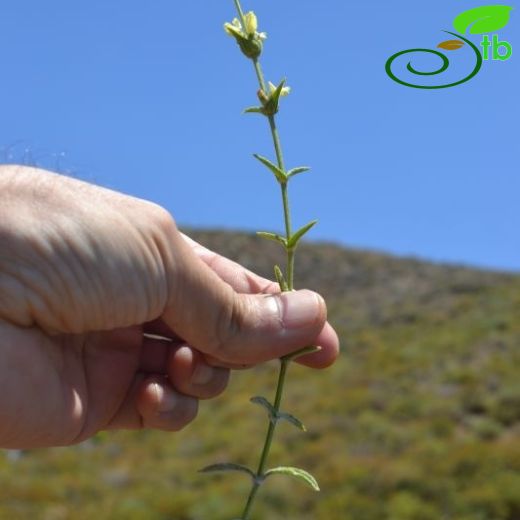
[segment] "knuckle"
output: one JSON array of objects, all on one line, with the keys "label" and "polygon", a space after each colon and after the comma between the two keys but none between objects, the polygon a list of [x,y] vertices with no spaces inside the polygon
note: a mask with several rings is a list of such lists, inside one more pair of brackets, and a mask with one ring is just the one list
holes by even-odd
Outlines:
[{"label": "knuckle", "polygon": [[153,228],[161,232],[169,234],[173,231],[177,231],[177,226],[175,221],[171,213],[162,206],[153,202],[149,201],[144,201],[146,207],[149,220]]}]

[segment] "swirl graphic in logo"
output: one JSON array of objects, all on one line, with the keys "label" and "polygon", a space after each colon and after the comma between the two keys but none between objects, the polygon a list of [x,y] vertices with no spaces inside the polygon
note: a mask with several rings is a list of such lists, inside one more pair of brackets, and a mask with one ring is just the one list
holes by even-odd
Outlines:
[{"label": "swirl graphic in logo", "polygon": [[[465,43],[473,50],[475,61],[475,65],[472,71],[465,78],[447,84],[435,85],[424,85],[412,83],[399,78],[391,69],[396,59],[404,55],[416,53],[424,53],[437,56],[441,61],[441,65],[435,70],[426,72],[418,70],[413,66],[410,60],[405,67],[410,73],[419,76],[434,76],[442,74],[450,67],[450,61],[445,54],[437,50],[422,48],[415,48],[397,52],[388,59],[385,66],[386,73],[391,79],[400,84],[408,87],[420,89],[442,89],[460,85],[470,80],[478,74],[483,64],[483,57],[478,47],[472,42],[460,34],[448,31],[443,31],[459,39],[442,42],[436,47],[449,51],[454,51],[463,47]],[[469,34],[482,34],[495,31],[507,25],[512,7],[501,5],[492,5],[479,7],[463,12],[455,18],[453,25],[458,32],[464,34],[469,30]],[[487,48],[484,58],[487,59]],[[508,42],[500,42],[504,45]]]}]

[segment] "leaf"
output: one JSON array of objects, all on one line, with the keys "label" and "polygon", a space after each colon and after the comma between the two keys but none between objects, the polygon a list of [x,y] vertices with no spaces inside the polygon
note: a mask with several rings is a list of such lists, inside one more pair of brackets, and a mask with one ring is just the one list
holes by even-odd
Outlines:
[{"label": "leaf", "polygon": [[263,107],[248,107],[242,112],[245,113],[259,113],[265,116]]},{"label": "leaf", "polygon": [[285,292],[289,290],[288,285],[282,272],[279,266],[275,264],[274,269],[274,271],[275,277],[279,285],[282,292]]},{"label": "leaf", "polygon": [[287,247],[287,242],[285,238],[277,234],[269,232],[257,232],[256,234],[261,237],[277,242],[281,244],[285,247]]},{"label": "leaf", "polygon": [[255,396],[250,399],[251,403],[257,404],[265,408],[267,411],[271,422],[276,422],[278,414],[277,413],[275,409],[267,399],[261,396]]},{"label": "leaf", "polygon": [[274,164],[266,158],[262,156],[257,154],[253,154],[253,156],[271,171],[275,176],[279,183],[284,184],[288,181],[287,180],[286,173],[280,168]]},{"label": "leaf", "polygon": [[447,40],[438,44],[437,47],[443,49],[450,51],[457,50],[464,46],[464,42],[460,40]]},{"label": "leaf", "polygon": [[278,415],[278,418],[286,421],[292,424],[301,430],[305,432],[307,431],[307,430],[304,424],[298,419],[294,416],[288,413],[284,412],[280,412]]},{"label": "leaf", "polygon": [[466,11],[458,15],[453,22],[455,28],[460,34],[465,34],[468,29],[470,34],[482,34],[496,31],[504,27],[508,24],[510,16],[510,11],[514,8],[504,5],[490,5],[474,8]]},{"label": "leaf", "polygon": [[287,247],[290,249],[294,249],[298,243],[301,238],[317,223],[317,219],[309,223],[301,228],[292,235],[287,243]]},{"label": "leaf", "polygon": [[292,177],[300,173],[302,173],[310,170],[310,167],[297,167],[292,169],[287,172],[287,178],[288,178]]},{"label": "leaf", "polygon": [[282,412],[277,412],[273,405],[265,398],[261,396],[255,396],[249,399],[251,403],[257,404],[261,406],[267,410],[269,417],[271,422],[276,422],[280,419],[285,420],[298,428],[303,431],[307,431],[304,425],[299,419],[288,413]]},{"label": "leaf", "polygon": [[297,351],[284,356],[280,359],[285,362],[294,360],[302,356],[321,351],[323,349],[319,346],[310,346],[297,350]]},{"label": "leaf", "polygon": [[213,464],[205,467],[198,472],[204,473],[219,472],[234,471],[238,472],[247,473],[253,480],[257,477],[254,472],[245,466],[239,464],[229,463],[216,463],[218,464]]},{"label": "leaf", "polygon": [[320,491],[319,485],[316,480],[311,474],[304,470],[299,468],[293,467],[278,467],[269,470],[265,472],[264,477],[266,478],[271,475],[275,474],[279,474],[288,475],[296,478],[302,481],[311,487],[315,491]]}]

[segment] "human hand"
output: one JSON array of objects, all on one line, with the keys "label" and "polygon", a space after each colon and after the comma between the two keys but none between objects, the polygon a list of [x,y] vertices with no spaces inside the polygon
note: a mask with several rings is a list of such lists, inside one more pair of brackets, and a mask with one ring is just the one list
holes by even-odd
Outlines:
[{"label": "human hand", "polygon": [[229,367],[251,365],[276,358],[309,344],[320,344],[322,351],[303,360],[310,366],[320,367],[331,363],[337,355],[337,336],[326,322],[324,301],[309,290],[275,296],[276,287],[238,266],[191,243],[178,232],[170,215],[157,205],[35,168],[0,167],[0,447],[19,448],[73,444],[108,428],[138,428],[179,429],[196,417],[198,399],[212,397],[225,389]]}]

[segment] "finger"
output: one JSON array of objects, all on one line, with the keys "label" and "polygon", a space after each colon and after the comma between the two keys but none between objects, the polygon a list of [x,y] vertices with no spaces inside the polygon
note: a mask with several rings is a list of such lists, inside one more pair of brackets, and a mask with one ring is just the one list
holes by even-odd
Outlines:
[{"label": "finger", "polygon": [[[159,320],[155,320],[153,326],[144,325],[144,331],[143,348],[141,353],[140,372],[165,374],[167,370],[167,362],[170,352],[185,342],[172,333],[168,327]],[[319,352],[298,358],[294,362],[313,368],[321,369],[331,366],[337,358],[339,351],[339,343],[336,333],[327,321],[316,342],[322,348]],[[235,370],[243,370],[253,368],[255,364],[225,362],[210,355],[203,356],[207,364],[213,367],[224,368]]]},{"label": "finger", "polygon": [[[213,270],[220,278],[228,283],[239,293],[262,293],[273,294],[281,292],[279,285],[248,270],[239,264],[208,249],[181,232],[184,239],[201,260]],[[328,321],[316,340],[316,345],[322,347],[319,352],[298,358],[296,362],[312,368],[325,368],[329,366],[337,359],[339,352],[339,341],[336,333]],[[219,359],[210,356],[206,356],[208,363],[214,366],[222,366],[237,370],[247,368],[253,365],[248,364],[226,363]]]},{"label": "finger", "polygon": [[143,326],[143,333],[150,335],[160,336],[161,337],[180,341],[180,339],[164,322],[161,318],[157,318],[157,319],[147,322]]},{"label": "finger", "polygon": [[252,294],[263,293],[268,294],[279,293],[280,289],[279,285],[271,280],[264,278],[249,270],[237,263],[208,249],[195,241],[186,235],[181,233],[184,239],[190,246],[195,254],[207,265],[224,281],[230,285],[236,291],[240,293]]},{"label": "finger", "polygon": [[166,375],[169,356],[172,349],[179,345],[169,340],[145,336],[142,341],[142,345],[138,371],[146,373],[161,374]]},{"label": "finger", "polygon": [[202,355],[188,346],[185,345],[172,351],[168,363],[168,376],[173,387],[181,393],[202,399],[207,399],[215,397],[224,391],[227,385],[229,378],[229,370],[225,368],[221,368],[210,366],[205,360]]},{"label": "finger", "polygon": [[139,390],[136,400],[137,409],[142,419],[142,424],[143,428],[150,428],[169,431],[177,431],[181,429],[191,422],[196,417],[198,409],[198,400],[193,397],[187,396],[175,391],[165,377],[153,376],[144,380]]},{"label": "finger", "polygon": [[[165,339],[156,338],[147,336],[143,341],[143,346],[141,356],[140,370],[149,373],[166,373],[167,360],[170,352],[186,342],[181,340],[160,320],[156,320],[151,327],[144,326],[144,331],[153,331]],[[339,355],[339,339],[331,325],[327,321],[316,340],[316,345],[322,347],[319,352],[300,357],[294,361],[310,368],[321,369],[326,368],[333,364]],[[210,355],[205,355],[205,360],[210,366],[238,370],[250,369],[254,364],[235,363],[225,362]],[[166,339],[171,336],[175,337],[173,341]]]},{"label": "finger", "polygon": [[142,373],[137,373],[134,378],[129,390],[117,412],[103,429],[110,430],[117,430],[121,429],[132,430],[141,429],[143,426],[143,422],[142,417],[139,412],[136,405],[136,400],[143,383],[147,376]]},{"label": "finger", "polygon": [[339,355],[339,350],[340,346],[338,337],[335,331],[329,323],[327,322],[318,336],[314,345],[321,347],[321,350],[315,353],[299,357],[294,361],[300,364],[311,368],[320,369],[326,368],[333,364]]},{"label": "finger", "polygon": [[205,354],[204,357],[206,363],[213,367],[226,368],[233,370],[244,370],[252,368],[256,365],[254,364],[249,364],[241,363],[243,364],[229,362],[225,362],[211,355]]},{"label": "finger", "polygon": [[257,363],[279,357],[312,343],[318,336],[326,322],[326,307],[322,298],[315,293],[305,290],[268,295],[238,294],[214,272],[198,258],[184,240],[178,240],[175,249],[174,269],[169,278],[169,290],[168,301],[163,317],[166,324],[195,349],[233,363]]},{"label": "finger", "polygon": [[[316,340],[315,345],[320,347],[320,351],[297,358],[295,362],[308,367],[316,369],[323,369],[328,367],[334,363],[339,354],[339,340],[335,331],[329,323],[327,322]],[[227,368],[234,370],[242,370],[251,368],[255,365],[229,363],[223,362],[219,359],[205,354],[206,362],[211,366]]]}]

